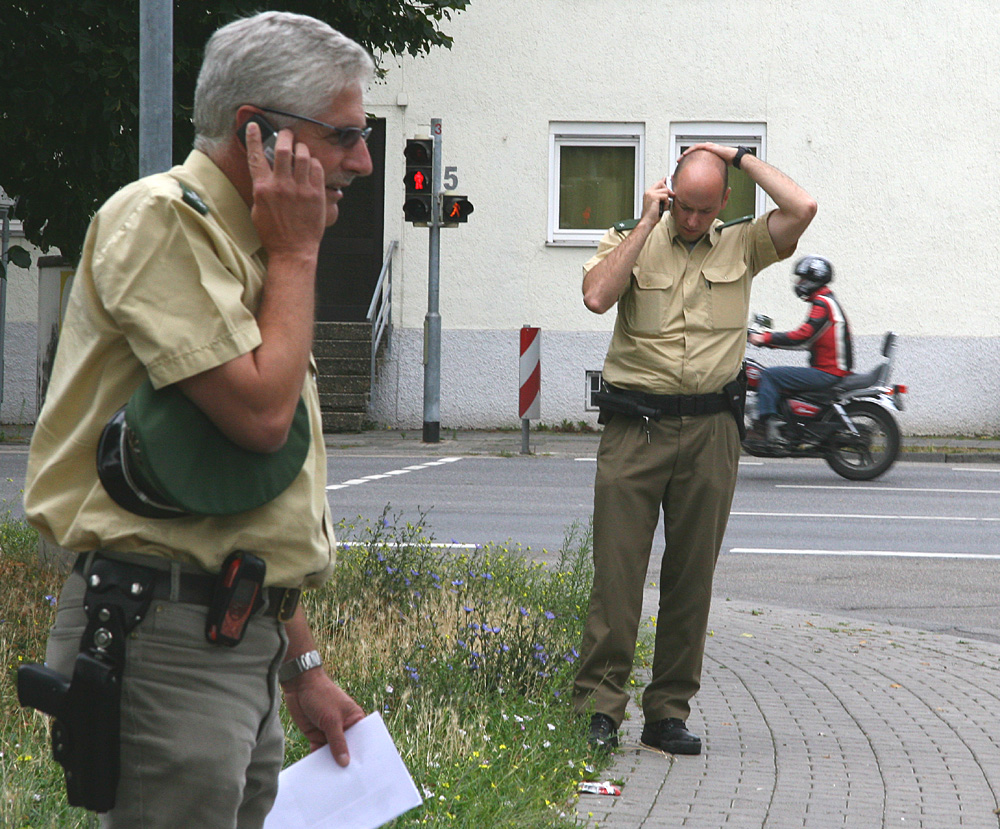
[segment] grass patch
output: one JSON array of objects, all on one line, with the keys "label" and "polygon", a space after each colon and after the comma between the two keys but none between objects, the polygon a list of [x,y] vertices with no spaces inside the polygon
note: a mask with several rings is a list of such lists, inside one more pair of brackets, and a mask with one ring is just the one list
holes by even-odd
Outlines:
[{"label": "grass patch", "polygon": [[599,433],[600,429],[583,420],[574,422],[567,419],[563,419],[560,424],[539,422],[535,427],[535,431],[542,432],[564,433],[575,434],[594,434]]},{"label": "grass patch", "polygon": [[[459,552],[441,550],[420,523],[400,525],[386,513],[376,521],[340,528],[340,535],[355,542],[342,549],[333,581],[303,599],[325,662],[334,666],[337,680],[367,711],[380,711],[426,803],[396,820],[393,827],[567,827],[575,825],[573,803],[576,786],[581,779],[595,779],[605,762],[585,745],[583,720],[573,713],[569,698],[592,575],[590,532],[571,528],[554,567],[531,562],[519,548],[497,545]],[[14,679],[18,663],[41,660],[63,575],[38,569],[34,531],[9,517],[0,524],[0,648],[5,672],[0,688],[0,827],[96,827],[92,814],[66,806],[61,770],[50,758],[46,717],[18,707]],[[299,758],[309,749],[286,715],[286,763]]]},{"label": "grass patch", "polygon": [[54,618],[56,600],[65,576],[53,570],[39,569],[37,561],[37,533],[24,522],[11,519],[8,512],[0,521],[0,661],[4,674],[0,682],[0,827],[97,827],[97,820],[83,810],[69,807],[66,802],[61,768],[51,760],[47,718],[33,710],[20,708],[17,701],[15,678],[17,667],[23,662],[44,662],[45,641]]}]

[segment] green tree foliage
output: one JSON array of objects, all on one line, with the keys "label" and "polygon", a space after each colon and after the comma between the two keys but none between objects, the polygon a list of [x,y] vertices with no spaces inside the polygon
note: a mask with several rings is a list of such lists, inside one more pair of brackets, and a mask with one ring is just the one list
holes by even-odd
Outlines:
[{"label": "green tree foliage", "polygon": [[[0,3],[0,28],[4,41],[0,51],[0,181],[9,193],[21,196],[16,213],[23,220],[26,239],[45,250],[54,245],[70,260],[77,260],[90,217],[109,195],[138,176],[139,0],[5,0]],[[439,26],[468,5],[468,0],[285,0],[265,6],[319,17],[367,47],[378,60],[407,53],[416,57],[436,46],[450,47],[452,40]],[[213,31],[233,19],[260,11],[260,0],[174,0],[174,159],[183,160],[192,144],[193,132],[190,118],[194,87],[205,43]]]}]

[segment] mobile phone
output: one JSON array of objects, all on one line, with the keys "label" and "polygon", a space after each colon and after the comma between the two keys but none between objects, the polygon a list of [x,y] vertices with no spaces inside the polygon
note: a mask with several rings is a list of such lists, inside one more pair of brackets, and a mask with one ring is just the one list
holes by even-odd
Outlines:
[{"label": "mobile phone", "polygon": [[246,147],[246,131],[247,125],[251,122],[257,123],[260,129],[264,155],[268,162],[269,166],[273,167],[274,159],[274,150],[277,138],[277,132],[273,126],[261,115],[254,114],[250,116],[246,122],[239,128],[237,135],[244,147]]},{"label": "mobile phone", "polygon": [[212,601],[206,616],[206,638],[211,643],[232,647],[238,644],[242,639],[251,615],[257,607],[266,571],[266,562],[248,552],[236,551],[227,556],[217,581]]},{"label": "mobile phone", "polygon": [[[659,206],[659,216],[661,219],[665,212],[670,210],[672,206],[672,198],[665,200],[661,200]],[[670,176],[666,176],[664,179],[665,182],[669,180]]]}]

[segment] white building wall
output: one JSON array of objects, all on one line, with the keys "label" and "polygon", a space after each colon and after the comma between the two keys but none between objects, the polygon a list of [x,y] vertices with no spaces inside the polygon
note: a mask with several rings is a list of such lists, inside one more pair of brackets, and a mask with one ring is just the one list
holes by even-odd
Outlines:
[{"label": "white building wall", "polygon": [[[517,330],[523,323],[542,326],[542,421],[595,419],[583,411],[585,370],[601,368],[615,312],[596,317],[583,307],[580,292],[581,267],[594,248],[546,246],[550,121],[642,122],[645,126],[646,184],[669,171],[671,125],[693,121],[763,122],[767,129],[767,159],[801,184],[819,201],[820,212],[800,243],[799,252],[820,252],[836,263],[836,289],[854,325],[859,369],[869,364],[885,329],[900,333],[894,379],[911,387],[903,425],[906,432],[1000,432],[1000,324],[992,289],[998,270],[998,139],[1000,5],[889,0],[876,4],[716,0],[711,3],[668,3],[640,0],[618,5],[595,0],[479,0],[445,26],[456,44],[420,60],[402,59],[369,94],[369,109],[388,121],[386,232],[399,238],[393,348],[374,397],[374,413],[384,424],[411,427],[422,422],[422,324],[426,310],[427,232],[402,222],[403,141],[427,130],[432,116],[444,119],[444,165],[458,167],[459,187],[476,206],[467,226],[442,231],[440,308],[443,322],[441,424],[445,427],[516,425]],[[761,273],[752,305],[786,328],[799,324],[806,310],[790,291],[790,262]],[[786,351],[781,361],[805,360]]]}]

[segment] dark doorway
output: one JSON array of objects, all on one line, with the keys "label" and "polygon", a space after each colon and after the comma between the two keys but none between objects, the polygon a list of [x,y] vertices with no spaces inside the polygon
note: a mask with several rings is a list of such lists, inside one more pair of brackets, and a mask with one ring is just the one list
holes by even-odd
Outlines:
[{"label": "dark doorway", "polygon": [[356,179],[346,191],[341,201],[338,222],[326,231],[320,250],[317,271],[317,320],[325,322],[364,321],[383,260],[386,124],[386,119],[369,119],[368,124],[373,130],[368,143],[374,169],[370,176]]}]

